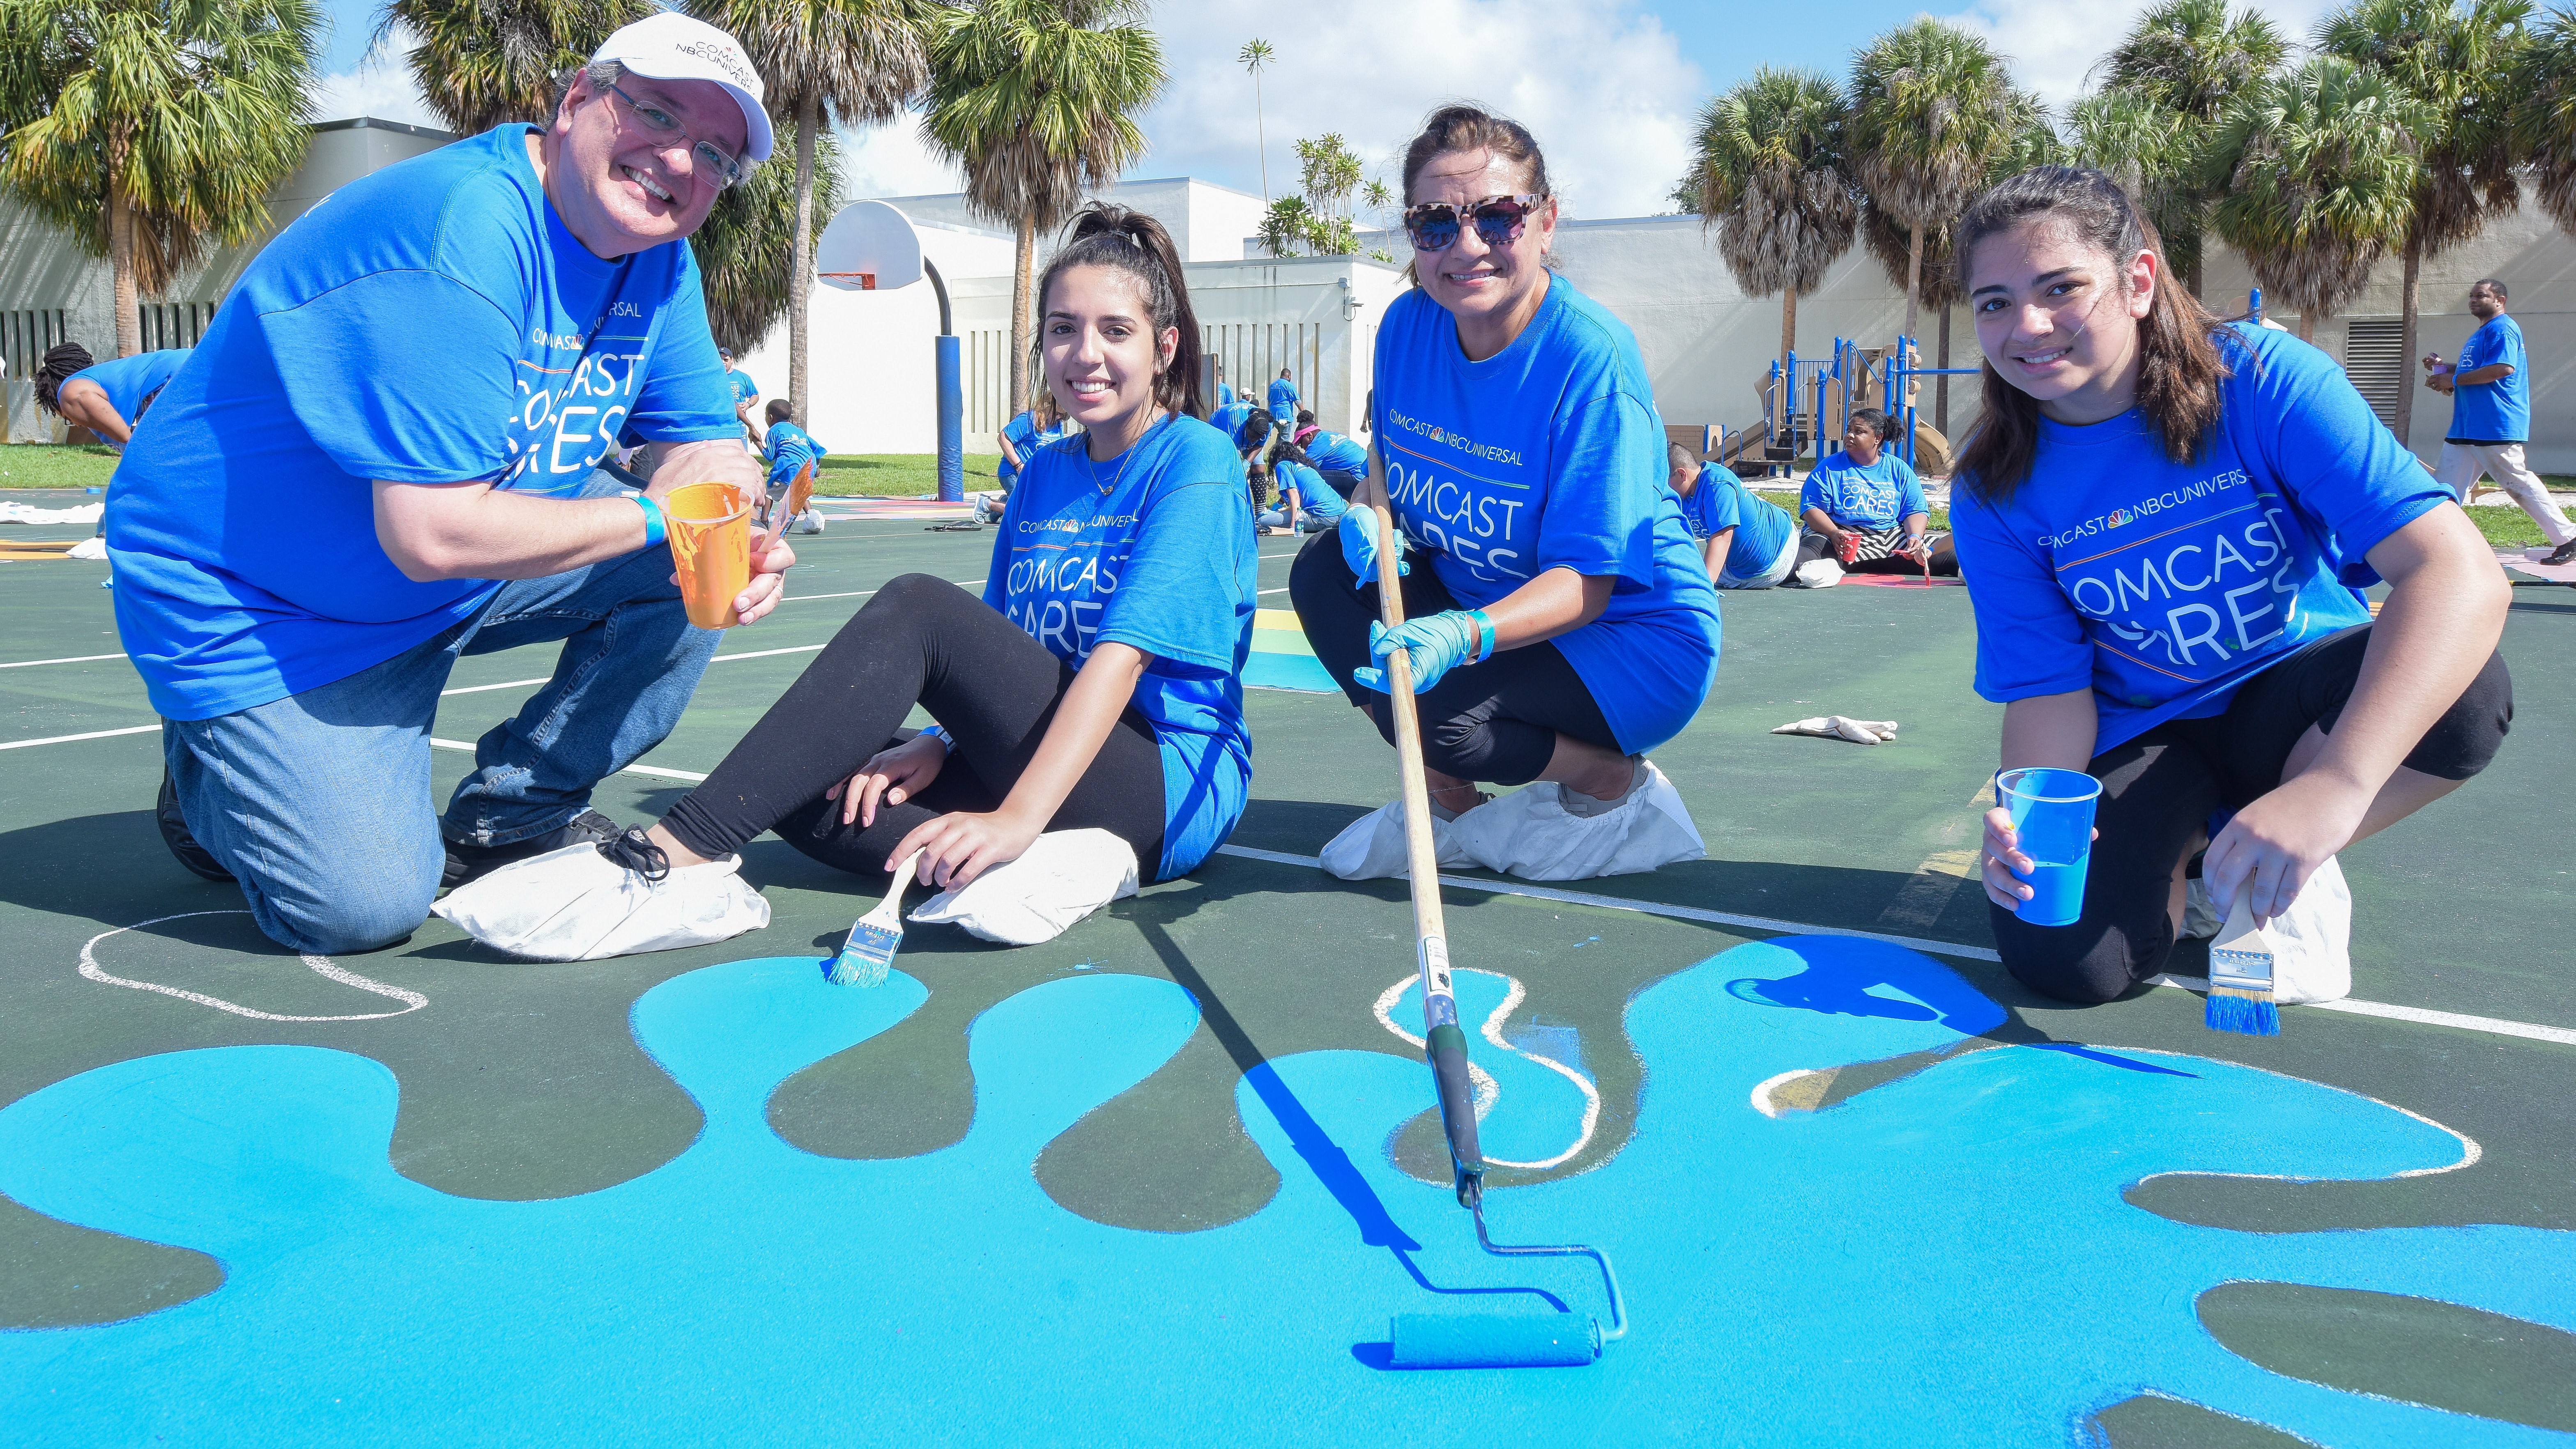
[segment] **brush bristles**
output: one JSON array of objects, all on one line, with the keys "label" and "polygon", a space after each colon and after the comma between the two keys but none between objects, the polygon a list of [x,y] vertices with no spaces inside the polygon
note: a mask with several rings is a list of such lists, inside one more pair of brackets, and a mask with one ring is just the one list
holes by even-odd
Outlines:
[{"label": "brush bristles", "polygon": [[2276,1036],[2280,1032],[2277,1007],[2268,989],[2259,992],[2223,986],[2214,986],[2207,996],[2205,1006],[2205,1026],[2210,1029],[2254,1036]]},{"label": "brush bristles", "polygon": [[901,932],[863,923],[855,926],[842,950],[833,960],[827,976],[833,985],[872,987],[883,983],[889,975],[891,963],[901,945]]}]

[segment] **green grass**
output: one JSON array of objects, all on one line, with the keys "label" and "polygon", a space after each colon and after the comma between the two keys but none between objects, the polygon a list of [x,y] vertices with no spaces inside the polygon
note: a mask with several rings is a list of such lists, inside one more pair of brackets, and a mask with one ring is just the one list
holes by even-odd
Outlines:
[{"label": "green grass", "polygon": [[0,489],[79,489],[105,486],[117,462],[117,454],[103,445],[18,444],[0,448]]},{"label": "green grass", "polygon": [[[937,461],[936,454],[837,454],[824,457],[816,482],[816,493],[828,496],[864,495],[894,497],[936,495]],[[1001,460],[999,454],[966,453],[963,458],[967,492],[995,488],[993,476]]]}]

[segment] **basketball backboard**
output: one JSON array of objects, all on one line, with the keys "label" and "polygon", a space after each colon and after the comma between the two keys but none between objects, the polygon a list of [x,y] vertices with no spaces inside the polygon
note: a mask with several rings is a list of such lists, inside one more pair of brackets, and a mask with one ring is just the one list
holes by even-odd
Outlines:
[{"label": "basketball backboard", "polygon": [[844,208],[826,225],[817,247],[817,276],[824,283],[844,290],[867,291],[891,290],[910,285],[921,278],[923,260],[919,240],[910,221],[899,209],[883,201],[865,200]]}]

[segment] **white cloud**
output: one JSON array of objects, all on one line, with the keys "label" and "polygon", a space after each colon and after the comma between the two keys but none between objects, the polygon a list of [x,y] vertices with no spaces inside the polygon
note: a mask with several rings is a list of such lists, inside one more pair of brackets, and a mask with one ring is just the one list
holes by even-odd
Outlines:
[{"label": "white cloud", "polygon": [[[1162,40],[1170,85],[1142,122],[1152,149],[1129,172],[1138,178],[1189,175],[1255,192],[1261,188],[1253,83],[1234,56],[1255,35],[1269,40],[1278,54],[1260,80],[1271,194],[1296,189],[1294,141],[1336,131],[1392,186],[1402,148],[1433,104],[1463,95],[1527,124],[1545,148],[1551,175],[1572,216],[1608,217],[1667,211],[1666,195],[1687,165],[1692,119],[1705,85],[1698,67],[1682,58],[1676,40],[1633,0],[1316,0],[1287,10],[1249,0],[1205,0],[1163,7],[1151,22]],[[872,196],[961,189],[957,173],[926,154],[909,119],[849,139],[851,195]]]},{"label": "white cloud", "polygon": [[[1980,0],[1976,5],[1943,17],[1985,38],[1997,51],[2011,58],[2018,82],[2039,92],[2053,106],[2059,108],[2088,91],[2087,75],[2148,5],[2148,0],[2112,0],[2099,4],[2070,4],[2063,0]],[[2251,7],[2266,13],[2294,47],[2304,45],[2318,19],[2331,8],[2329,0],[2277,0]]]},{"label": "white cloud", "polygon": [[416,42],[408,28],[400,27],[374,45],[352,70],[318,77],[309,90],[316,122],[368,117],[443,129],[445,124],[427,107],[404,59],[404,52]]},{"label": "white cloud", "polygon": [[[859,198],[948,193],[963,190],[964,178],[952,165],[930,154],[920,137],[920,115],[907,111],[885,125],[841,132],[844,195]],[[792,137],[781,135],[780,159],[793,165]]]}]

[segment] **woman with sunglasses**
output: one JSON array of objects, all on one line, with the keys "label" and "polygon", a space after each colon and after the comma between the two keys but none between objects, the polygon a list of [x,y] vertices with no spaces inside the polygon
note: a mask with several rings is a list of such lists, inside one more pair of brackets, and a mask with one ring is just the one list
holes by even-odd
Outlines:
[{"label": "woman with sunglasses", "polygon": [[[1335,537],[1309,543],[1292,571],[1291,592],[1314,653],[1392,741],[1383,665],[1397,647],[1409,650],[1435,815],[1445,821],[1483,802],[1476,785],[1551,782],[1567,816],[1599,818],[1661,778],[1642,755],[1686,726],[1712,686],[1721,636],[1715,593],[1664,480],[1665,438],[1631,329],[1546,267],[1557,214],[1539,147],[1521,125],[1466,105],[1436,109],[1406,153],[1403,175],[1416,288],[1390,305],[1377,338],[1370,471]],[[1377,627],[1376,509],[1391,506],[1402,545],[1422,554],[1405,570],[1405,625],[1389,633]]]}]

